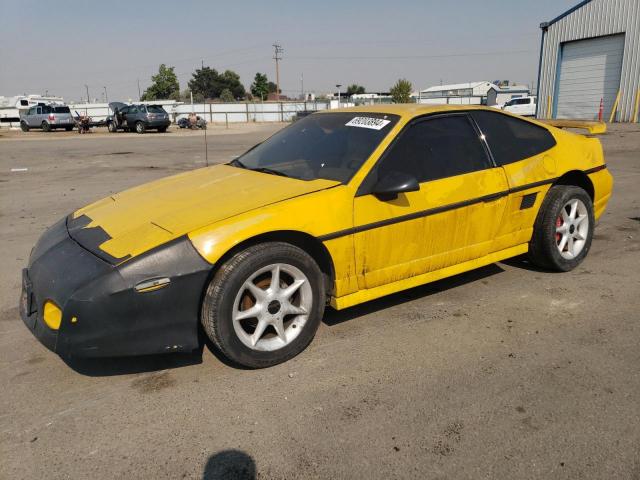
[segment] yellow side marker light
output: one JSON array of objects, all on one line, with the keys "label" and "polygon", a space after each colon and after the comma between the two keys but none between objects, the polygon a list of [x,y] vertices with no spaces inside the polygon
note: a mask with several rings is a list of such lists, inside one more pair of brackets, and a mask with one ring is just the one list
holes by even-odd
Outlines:
[{"label": "yellow side marker light", "polygon": [[44,305],[43,312],[43,318],[47,326],[53,330],[57,330],[60,328],[62,317],[62,312],[60,308],[51,301],[47,300]]}]

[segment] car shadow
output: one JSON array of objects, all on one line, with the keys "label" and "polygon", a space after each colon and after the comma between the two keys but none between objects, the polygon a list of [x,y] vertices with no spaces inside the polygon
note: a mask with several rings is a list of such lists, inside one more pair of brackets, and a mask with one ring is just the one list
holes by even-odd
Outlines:
[{"label": "car shadow", "polygon": [[539,267],[530,262],[527,255],[524,254],[504,260],[503,259],[500,263],[513,267],[535,272],[546,273],[558,273],[556,271]]},{"label": "car shadow", "polygon": [[492,264],[474,270],[423,285],[396,293],[342,310],[336,310],[332,308],[327,309],[322,322],[330,327],[347,321],[417,299],[425,297],[487,278],[505,271],[498,264]]},{"label": "car shadow", "polygon": [[152,372],[169,369],[173,369],[200,364],[202,363],[202,348],[198,348],[192,352],[149,355],[134,357],[98,358],[80,358],[62,359],[66,364],[77,373],[87,376],[94,377],[102,377]]}]

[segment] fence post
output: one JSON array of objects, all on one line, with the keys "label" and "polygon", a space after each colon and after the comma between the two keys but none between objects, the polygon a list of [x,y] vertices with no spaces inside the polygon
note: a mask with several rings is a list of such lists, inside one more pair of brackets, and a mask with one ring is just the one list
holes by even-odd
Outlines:
[{"label": "fence post", "polygon": [[225,120],[227,130],[229,128],[228,117],[228,112],[225,112]]},{"label": "fence post", "polygon": [[210,119],[210,123],[214,122],[213,121],[212,116],[212,105],[213,104],[209,103],[209,107]]},{"label": "fence post", "polygon": [[250,120],[249,119],[249,113],[248,102],[245,102],[246,112],[246,121],[248,124]]},{"label": "fence post", "polygon": [[284,115],[283,108],[283,104],[284,103],[280,102],[280,121],[283,122],[284,122]]}]

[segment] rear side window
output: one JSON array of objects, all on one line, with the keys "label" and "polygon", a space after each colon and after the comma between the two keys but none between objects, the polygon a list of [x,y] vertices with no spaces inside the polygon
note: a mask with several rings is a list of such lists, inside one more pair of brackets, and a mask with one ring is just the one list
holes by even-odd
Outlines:
[{"label": "rear side window", "polygon": [[484,135],[497,164],[504,165],[519,161],[539,154],[555,146],[556,142],[552,135],[544,128],[525,121],[496,112],[484,111],[477,111],[470,113],[478,124]]},{"label": "rear side window", "polygon": [[156,105],[150,105],[148,106],[147,107],[147,111],[150,113],[165,113],[163,107]]},{"label": "rear side window", "polygon": [[70,113],[70,111],[69,107],[65,106],[58,106],[54,107],[54,112],[57,113]]},{"label": "rear side window", "polygon": [[414,176],[420,183],[473,172],[491,167],[484,149],[472,124],[466,115],[456,115],[454,116],[433,118],[422,121],[411,126],[399,137],[381,163],[377,172],[378,176],[376,180],[382,178],[391,171],[398,171]]}]

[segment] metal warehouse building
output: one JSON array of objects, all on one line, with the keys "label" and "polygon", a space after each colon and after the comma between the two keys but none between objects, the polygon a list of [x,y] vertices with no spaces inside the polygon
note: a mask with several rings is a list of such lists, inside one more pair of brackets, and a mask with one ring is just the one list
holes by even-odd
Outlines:
[{"label": "metal warehouse building", "polygon": [[618,98],[615,120],[624,122],[637,121],[640,92],[640,0],[585,0],[555,19],[541,24],[542,34],[538,82],[538,117],[597,119],[601,100],[603,105],[603,119],[608,121]]}]

